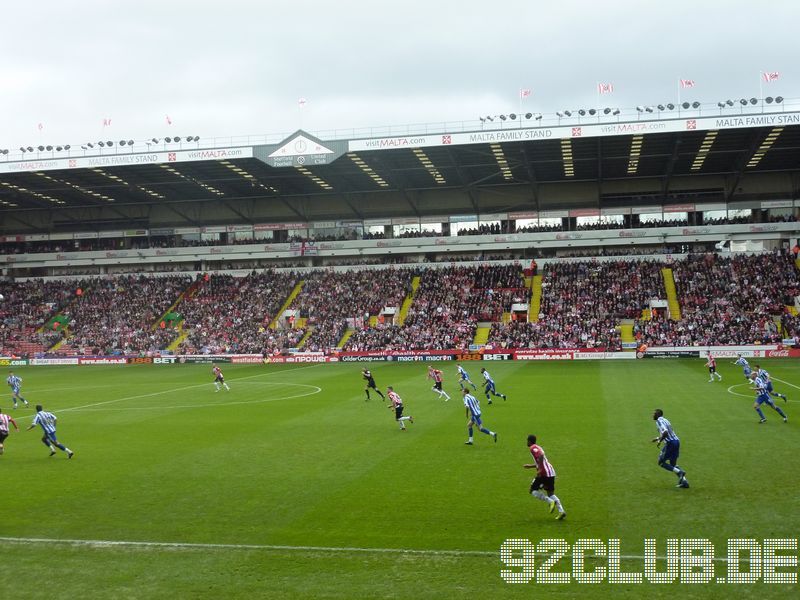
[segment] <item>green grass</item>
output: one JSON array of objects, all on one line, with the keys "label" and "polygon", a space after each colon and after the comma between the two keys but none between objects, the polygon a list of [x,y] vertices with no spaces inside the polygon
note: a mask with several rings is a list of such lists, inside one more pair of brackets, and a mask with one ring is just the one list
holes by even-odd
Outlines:
[{"label": "green grass", "polygon": [[[800,365],[793,361],[762,361],[790,397],[787,426],[770,410],[768,424],[759,426],[739,368],[722,364],[723,383],[708,383],[702,360],[624,362],[485,363],[509,401],[488,406],[481,395],[486,425],[500,433],[498,444],[476,431],[476,445],[467,448],[464,410],[457,393],[454,363],[442,363],[452,400],[445,404],[431,391],[424,364],[370,364],[380,388],[393,385],[416,420],[401,434],[384,402],[374,399],[365,403],[359,365],[224,366],[232,392],[213,392],[209,366],[21,367],[24,396],[59,415],[59,438],[77,453],[71,461],[60,453],[50,459],[37,431],[12,433],[1,458],[0,537],[20,539],[0,542],[0,562],[13,573],[15,598],[50,597],[49,579],[63,598],[387,598],[530,597],[537,592],[563,598],[582,597],[794,597],[796,586],[758,584],[748,585],[507,585],[500,577],[499,547],[507,538],[621,539],[623,555],[641,556],[644,538],[658,539],[660,555],[668,538],[709,538],[723,557],[727,538],[798,538],[796,453],[800,436]],[[558,472],[557,489],[569,516],[557,523],[544,505],[526,494],[532,473],[521,468],[529,459],[524,437],[534,432]],[[656,466],[652,409],[661,406],[682,440],[681,460],[692,486],[688,491],[674,488],[675,478]],[[65,540],[160,542],[179,546],[74,544]],[[27,428],[33,410],[12,410],[8,393],[0,404]],[[625,570],[642,572],[641,559],[623,560]],[[480,364],[465,365],[477,382]],[[569,557],[554,570],[570,569]],[[33,538],[62,541],[49,543],[21,540]]]}]

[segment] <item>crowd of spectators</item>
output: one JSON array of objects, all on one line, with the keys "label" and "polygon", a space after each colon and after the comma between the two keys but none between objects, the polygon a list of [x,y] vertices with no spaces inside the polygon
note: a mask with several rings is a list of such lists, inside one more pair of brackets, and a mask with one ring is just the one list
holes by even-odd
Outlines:
[{"label": "crowd of spectators", "polygon": [[176,309],[181,314],[184,329],[188,330],[188,335],[178,350],[183,353],[261,353],[274,351],[274,347],[280,340],[268,326],[300,278],[295,272],[281,273],[266,271],[252,273],[242,279],[229,275],[215,274],[199,277],[195,284]]},{"label": "crowd of spectators", "polygon": [[600,347],[611,349],[619,348],[620,340],[616,327],[622,319],[639,318],[643,309],[649,308],[651,299],[664,298],[665,294],[660,269],[661,263],[646,261],[616,261],[602,262],[582,261],[567,263],[551,263],[545,266],[542,275],[542,294],[538,322],[512,322],[507,325],[496,323],[491,330],[489,340],[503,347],[542,348],[591,348]]},{"label": "crowd of spectators", "polygon": [[69,282],[57,281],[46,282],[33,280],[24,282],[5,282],[2,287],[4,298],[0,305],[0,354],[5,355],[28,354],[27,348],[40,352],[48,349],[61,339],[61,332],[53,329],[36,332],[44,325],[75,297],[75,285]]},{"label": "crowd of spectators", "polygon": [[354,270],[339,272],[325,270],[312,272],[306,277],[302,291],[292,303],[290,308],[298,310],[300,318],[304,318],[312,331],[302,348],[313,351],[321,351],[336,347],[350,324],[366,327],[370,316],[379,316],[384,307],[400,307],[410,290],[413,271],[406,269],[387,268],[374,270]]},{"label": "crowd of spectators", "polygon": [[635,324],[635,332],[645,343],[657,345],[685,345],[779,343],[783,334],[773,318],[784,314],[786,305],[794,305],[794,297],[800,294],[800,283],[795,265],[790,255],[777,252],[772,254],[724,256],[711,253],[689,256],[686,261],[676,262],[673,267],[676,290],[681,307],[681,321],[657,318],[651,321],[640,321]]},{"label": "crowd of spectators", "polygon": [[402,327],[388,324],[382,327],[357,331],[348,341],[345,349],[359,351],[386,348],[429,349],[466,348],[472,343],[478,322],[499,320],[514,302],[526,302],[528,292],[524,287],[521,267],[517,265],[492,266],[483,265],[466,267],[449,267],[438,269],[429,269],[422,272],[420,284]]},{"label": "crowd of spectators", "polygon": [[173,276],[154,278],[139,276],[122,276],[105,279],[92,279],[82,282],[80,292],[60,313],[68,320],[69,340],[60,350],[66,353],[74,352],[91,355],[139,354],[156,352],[166,346],[175,337],[175,331],[158,326],[158,320],[193,280],[186,276]]},{"label": "crowd of spectators", "polygon": [[[3,283],[4,302],[0,303],[0,343],[5,354],[20,353],[21,344],[37,343],[44,351],[60,339],[62,328],[38,330],[59,314],[69,336],[61,351],[88,354],[151,354],[166,348],[180,334],[173,327],[159,327],[159,318],[184,293],[176,309],[188,334],[178,353],[279,353],[295,348],[305,336],[304,350],[323,351],[335,348],[348,328],[356,329],[346,344],[346,350],[466,348],[472,342],[478,322],[492,322],[489,341],[501,347],[540,348],[619,348],[619,322],[632,319],[636,339],[653,346],[778,343],[785,337],[800,338],[800,317],[790,315],[786,309],[800,293],[800,280],[791,252],[747,255],[692,254],[684,261],[671,262],[683,318],[674,322],[657,310],[650,319],[640,317],[652,299],[667,299],[661,273],[662,262],[657,260],[552,262],[542,266],[542,294],[538,321],[502,323],[511,306],[530,302],[520,264],[451,266],[439,268],[317,269],[306,273],[265,271],[238,278],[221,274],[193,277],[178,274],[164,277],[124,276],[67,281]],[[305,283],[301,293],[290,304],[302,326],[268,328],[294,286],[302,279]],[[390,311],[383,315],[385,306],[399,310],[410,290],[412,275],[419,274],[420,284],[402,326],[397,325]],[[370,326],[370,317],[380,316],[378,326]]]}]

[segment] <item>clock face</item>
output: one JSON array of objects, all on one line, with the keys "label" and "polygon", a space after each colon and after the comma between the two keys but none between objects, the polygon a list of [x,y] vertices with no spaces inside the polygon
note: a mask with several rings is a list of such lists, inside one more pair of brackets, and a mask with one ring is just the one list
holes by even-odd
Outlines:
[{"label": "clock face", "polygon": [[295,142],[294,146],[296,151],[301,154],[302,153],[306,150],[307,146],[307,145],[304,140],[300,139]]}]

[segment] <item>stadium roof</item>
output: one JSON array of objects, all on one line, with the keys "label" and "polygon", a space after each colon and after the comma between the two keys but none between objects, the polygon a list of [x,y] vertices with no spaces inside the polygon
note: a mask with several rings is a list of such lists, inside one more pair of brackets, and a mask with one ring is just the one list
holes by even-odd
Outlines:
[{"label": "stadium roof", "polygon": [[[151,145],[144,153],[129,146],[127,151],[92,155],[92,150],[70,150],[68,157],[39,151],[31,161],[15,155],[0,164],[0,215],[3,230],[48,227],[41,218],[29,218],[35,213],[61,214],[63,227],[94,225],[203,224],[212,218],[201,206],[224,207],[227,221],[249,223],[274,219],[306,220],[317,216],[366,217],[382,213],[420,215],[464,209],[474,213],[538,208],[537,190],[543,185],[565,186],[579,181],[598,191],[592,205],[625,201],[628,196],[666,199],[676,178],[681,178],[681,190],[706,189],[718,200],[731,200],[741,180],[755,174],[786,174],[800,169],[800,111],[649,120],[571,123],[530,127],[520,119],[498,129],[347,140],[321,140],[300,130],[277,144],[201,148],[194,144]],[[706,176],[724,177],[725,186],[699,184]],[[781,190],[784,198],[796,196],[796,182]],[[631,182],[604,191],[609,182]],[[495,197],[489,202],[481,192],[490,190]]]}]

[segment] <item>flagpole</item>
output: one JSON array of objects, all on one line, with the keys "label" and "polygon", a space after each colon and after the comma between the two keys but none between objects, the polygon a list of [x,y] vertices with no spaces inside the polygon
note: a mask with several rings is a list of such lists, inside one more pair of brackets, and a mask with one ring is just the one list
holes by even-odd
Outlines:
[{"label": "flagpole", "polygon": [[759,71],[759,100],[761,100],[763,105],[763,73]]},{"label": "flagpole", "polygon": [[679,78],[678,91],[678,103],[679,111],[680,113],[681,97],[681,93],[682,85],[681,78]]},{"label": "flagpole", "polygon": [[518,92],[519,109],[518,114],[519,123],[519,127],[522,128],[522,109],[523,97],[522,99],[523,92],[521,87]]}]

